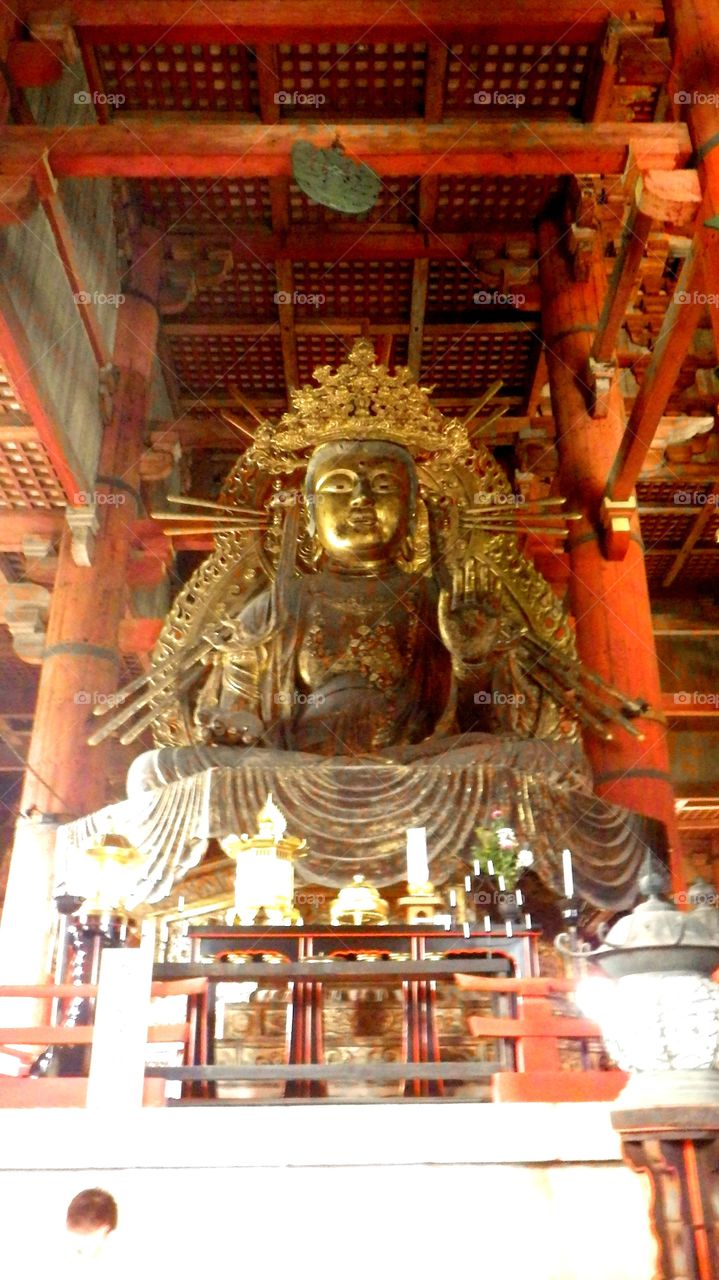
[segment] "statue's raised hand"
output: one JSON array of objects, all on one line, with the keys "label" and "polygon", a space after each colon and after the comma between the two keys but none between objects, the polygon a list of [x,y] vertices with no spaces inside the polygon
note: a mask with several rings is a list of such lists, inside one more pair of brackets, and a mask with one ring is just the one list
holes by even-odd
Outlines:
[{"label": "statue's raised hand", "polygon": [[440,631],[443,641],[454,657],[466,663],[481,663],[500,648],[504,648],[501,613],[501,587],[490,574],[470,558],[463,566],[455,567],[451,574],[451,585],[441,591],[438,612]]}]

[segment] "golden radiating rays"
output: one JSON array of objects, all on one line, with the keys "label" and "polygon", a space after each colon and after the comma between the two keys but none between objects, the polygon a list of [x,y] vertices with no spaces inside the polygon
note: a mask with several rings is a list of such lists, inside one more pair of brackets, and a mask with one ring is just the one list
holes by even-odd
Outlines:
[{"label": "golden radiating rays", "polygon": [[473,405],[463,420],[461,426],[467,430],[467,435],[470,440],[485,433],[500,419],[508,412],[509,405],[499,407],[489,414],[490,416],[474,423],[470,428],[470,425],[485,406],[501,389],[503,384],[501,379],[492,384]]},{"label": "golden radiating rays", "polygon": [[559,536],[566,537],[569,531],[566,521],[581,519],[580,513],[561,511],[566,499],[559,497],[551,497],[524,501],[513,500],[501,505],[495,500],[483,505],[466,508],[461,512],[460,519],[464,528],[469,531],[532,533],[547,536]]},{"label": "golden radiating rays", "polygon": [[268,528],[269,520],[266,515],[251,508],[233,506],[195,498],[169,496],[168,501],[174,504],[190,506],[199,510],[188,513],[167,511],[153,512],[152,517],[163,525],[164,532],[169,536],[195,535],[237,531],[248,532],[261,532]]}]

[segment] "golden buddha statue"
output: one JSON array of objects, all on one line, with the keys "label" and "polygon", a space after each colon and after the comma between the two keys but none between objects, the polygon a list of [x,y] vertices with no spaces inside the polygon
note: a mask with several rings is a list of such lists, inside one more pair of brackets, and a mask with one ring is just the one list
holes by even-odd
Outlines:
[{"label": "golden buddha statue", "polygon": [[535,852],[535,865],[551,879],[570,831],[579,880],[582,863],[578,842],[599,864],[609,831],[623,830],[622,885],[643,853],[644,843],[631,815],[594,799],[578,739],[577,714],[601,730],[596,691],[589,698],[574,650],[573,636],[560,602],[518,547],[509,483],[490,454],[461,423],[445,420],[405,370],[393,377],[375,363],[370,343],[358,342],[339,371],[316,370],[319,387],[294,392],[294,409],[277,424],[262,424],[207,517],[216,527],[216,549],[177,598],[155,653],[153,670],[95,739],[122,725],[126,742],[151,721],[157,746],[132,764],[123,816],[135,844],[149,853],[142,893],[155,900],[200,857],[208,839],[245,827],[270,789],[309,848],[299,875],[336,887],[359,873],[381,885],[402,879],[406,827],[428,827],[432,880],[439,884],[473,842],[475,829],[498,803]]},{"label": "golden buddha statue", "polygon": [[[220,693],[209,684],[196,705],[195,721],[204,728],[208,741],[231,743],[253,739],[266,745],[332,756],[382,752],[449,732],[454,673],[476,693],[490,689],[489,662],[499,646],[498,597],[479,593],[474,579],[441,590],[433,576],[412,571],[419,485],[413,459],[404,447],[384,441],[340,441],[319,447],[310,458],[304,495],[317,572],[292,578],[283,593],[281,616],[272,625],[273,591],[268,586],[243,607],[233,627],[234,637],[222,647]],[[492,728],[487,712],[492,703],[474,702],[470,728]],[[252,636],[263,636],[262,643],[252,644]]]}]

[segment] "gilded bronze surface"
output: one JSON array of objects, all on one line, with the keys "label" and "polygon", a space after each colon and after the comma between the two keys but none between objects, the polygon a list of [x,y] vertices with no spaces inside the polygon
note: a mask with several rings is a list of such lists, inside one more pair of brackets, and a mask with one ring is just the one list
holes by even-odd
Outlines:
[{"label": "gilded bronze surface", "polygon": [[[498,804],[534,852],[539,874],[558,878],[556,855],[570,837],[591,886],[601,880],[607,902],[625,896],[644,845],[625,812],[593,799],[578,739],[577,721],[605,735],[638,709],[579,666],[564,607],[518,546],[518,502],[497,462],[475,438],[482,416],[464,424],[444,419],[404,369],[395,377],[375,363],[371,344],[359,341],[338,371],[316,370],[317,387],[294,392],[294,409],[275,424],[263,423],[204,519],[215,529],[215,548],[174,602],[153,658],[153,668],[94,738],[120,728],[126,742],[151,723],[158,750],[141,755],[129,773],[127,810],[119,815],[148,853],[146,883],[137,891],[155,902],[200,859],[207,838],[246,828],[270,789],[309,849],[299,874],[311,881],[340,886],[358,872],[382,886],[403,876],[405,827],[428,827],[431,877],[440,885],[471,846],[475,829]],[[561,521],[549,504],[523,515],[524,524]],[[617,843],[615,862],[604,872],[607,839]],[[77,842],[96,824],[89,820],[69,834]]]}]

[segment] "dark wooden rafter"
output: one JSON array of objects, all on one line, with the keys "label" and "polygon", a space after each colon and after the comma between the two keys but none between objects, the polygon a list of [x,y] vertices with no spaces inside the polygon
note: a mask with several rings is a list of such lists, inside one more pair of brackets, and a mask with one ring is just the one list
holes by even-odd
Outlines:
[{"label": "dark wooden rafter", "polygon": [[606,119],[612,104],[616,79],[616,71],[620,37],[626,29],[625,22],[612,15],[606,19],[606,26],[601,43],[597,49],[588,87],[585,97],[585,120],[596,122]]},{"label": "dark wooden rafter", "polygon": [[637,180],[621,246],[609,284],[592,350],[594,360],[605,362],[612,359],[620,330],[637,281],[652,229],[656,222],[683,226],[695,216],[701,201],[698,178],[695,172],[682,170],[653,172],[647,169]]},{"label": "dark wooden rafter", "polygon": [[354,159],[370,164],[381,177],[416,176],[431,168],[435,175],[480,175],[507,176],[602,173],[623,174],[633,145],[651,157],[652,169],[671,168],[687,164],[692,151],[686,126],[673,123],[623,123],[589,124],[538,121],[528,128],[521,121],[497,120],[427,124],[421,121],[370,123],[325,122],[309,124],[216,124],[210,132],[204,124],[136,124],[130,130],[118,122],[111,129],[100,125],[77,126],[73,129],[18,125],[0,129],[0,174],[20,177],[35,171],[46,154],[55,177],[158,177],[162,178],[275,177],[291,175],[291,151],[297,141],[306,140],[317,146],[330,146],[336,139]]},{"label": "dark wooden rafter", "polygon": [[[719,12],[712,0],[666,0],[665,7],[674,54],[672,85],[674,90],[689,96],[686,115],[695,151],[704,199],[700,221],[719,218],[719,161],[716,98],[719,69]],[[704,265],[705,278],[713,289],[719,277],[719,232],[705,229],[700,244]],[[718,357],[719,353],[719,307],[711,306],[709,311]]]},{"label": "dark wooden rafter", "polygon": [[621,502],[630,498],[680,370],[689,345],[704,308],[702,303],[696,300],[701,291],[703,277],[698,247],[693,245],[680,274],[674,296],[666,312],[651,358],[632,408],[619,449],[607,481],[606,496],[609,500]]},{"label": "dark wooden rafter", "polygon": [[[438,124],[442,121],[444,112],[444,90],[447,71],[448,51],[446,45],[434,42],[429,46],[425,89],[424,118],[427,124]],[[419,185],[419,193],[418,208],[420,229],[425,232],[430,231],[435,219],[439,194],[439,174],[431,170],[422,174]]]},{"label": "dark wooden rafter", "polygon": [[662,584],[663,588],[668,588],[676,579],[684,567],[692,551],[701,538],[708,526],[714,519],[719,498],[719,483],[716,483],[706,497],[706,504],[694,520],[691,528],[681,548],[664,578]]},{"label": "dark wooden rafter", "polygon": [[599,362],[607,362],[613,359],[619,334],[638,276],[653,224],[652,217],[642,212],[634,202],[627,222],[620,251],[616,259],[608,287],[592,349],[592,357]]},{"label": "dark wooden rafter", "polygon": [[542,345],[539,349],[534,371],[527,398],[527,416],[531,420],[537,412],[539,402],[544,388],[548,381],[547,361],[545,349]]},{"label": "dark wooden rafter", "polygon": [[[518,22],[510,7],[499,5],[493,0],[477,0],[470,6],[463,0],[414,0],[411,5],[403,3],[387,5],[384,0],[351,0],[335,7],[324,0],[308,0],[289,6],[281,0],[213,0],[212,4],[187,5],[184,0],[128,0],[120,6],[107,5],[107,0],[72,0],[72,23],[79,34],[85,34],[94,41],[126,39],[130,28],[137,40],[158,39],[164,32],[177,41],[202,39],[210,43],[304,41],[373,39],[377,41],[426,38],[432,35],[447,40],[481,30],[487,40],[517,39]],[[663,7],[654,0],[560,0],[548,6],[545,0],[522,0],[521,39],[549,42],[571,36],[579,42],[600,39],[609,13],[626,22],[634,20],[654,26],[663,23]]]},{"label": "dark wooden rafter", "polygon": [[[287,402],[291,406],[291,391],[299,385],[299,377],[295,331],[295,300],[293,258],[285,251],[275,259],[277,304]],[[281,86],[277,45],[264,42],[256,46],[260,117],[264,124],[277,125],[280,120],[280,104],[278,96]],[[272,177],[269,182],[273,234],[283,240],[286,238],[290,222],[289,177]]]},{"label": "dark wooden rafter", "polygon": [[[383,222],[358,236],[357,230],[317,228],[313,233],[296,228],[282,232],[247,224],[237,224],[231,232],[181,232],[173,229],[166,236],[167,245],[183,248],[197,243],[198,254],[203,246],[227,247],[232,250],[235,261],[250,262],[259,261],[270,262],[285,256],[293,261],[320,261],[333,263],[342,260],[402,261],[429,258],[436,260],[462,260],[470,257],[476,244],[501,251],[515,240],[521,240],[532,253],[536,247],[536,237],[532,231],[518,235],[511,232],[449,232],[415,231],[407,227],[391,232]],[[278,220],[288,182],[286,178],[271,180],[270,190],[273,224]]]},{"label": "dark wooden rafter", "polygon": [[106,368],[111,363],[111,356],[99,323],[96,307],[79,267],[71,230],[66,217],[56,182],[45,157],[34,172],[41,202],[50,226],[59,258],[61,262],[70,288],[76,300],[80,319],[84,328],[94,356],[99,368]]},{"label": "dark wooden rafter", "polygon": [[0,356],[5,364],[14,387],[32,421],[38,436],[45,449],[68,501],[74,503],[78,492],[86,491],[91,487],[83,467],[71,443],[59,414],[38,384],[36,367],[22,326],[7,287],[0,283]]},{"label": "dark wooden rafter", "polygon": [[[407,364],[414,376],[419,377],[421,361],[429,276],[429,263],[427,259],[416,259],[413,268]],[[425,90],[424,117],[427,124],[437,124],[443,119],[444,99],[444,88],[447,70],[448,52],[446,45],[434,42],[430,45]],[[422,174],[419,189],[419,223],[422,231],[430,231],[436,215],[439,191],[439,176],[431,171]]]}]

